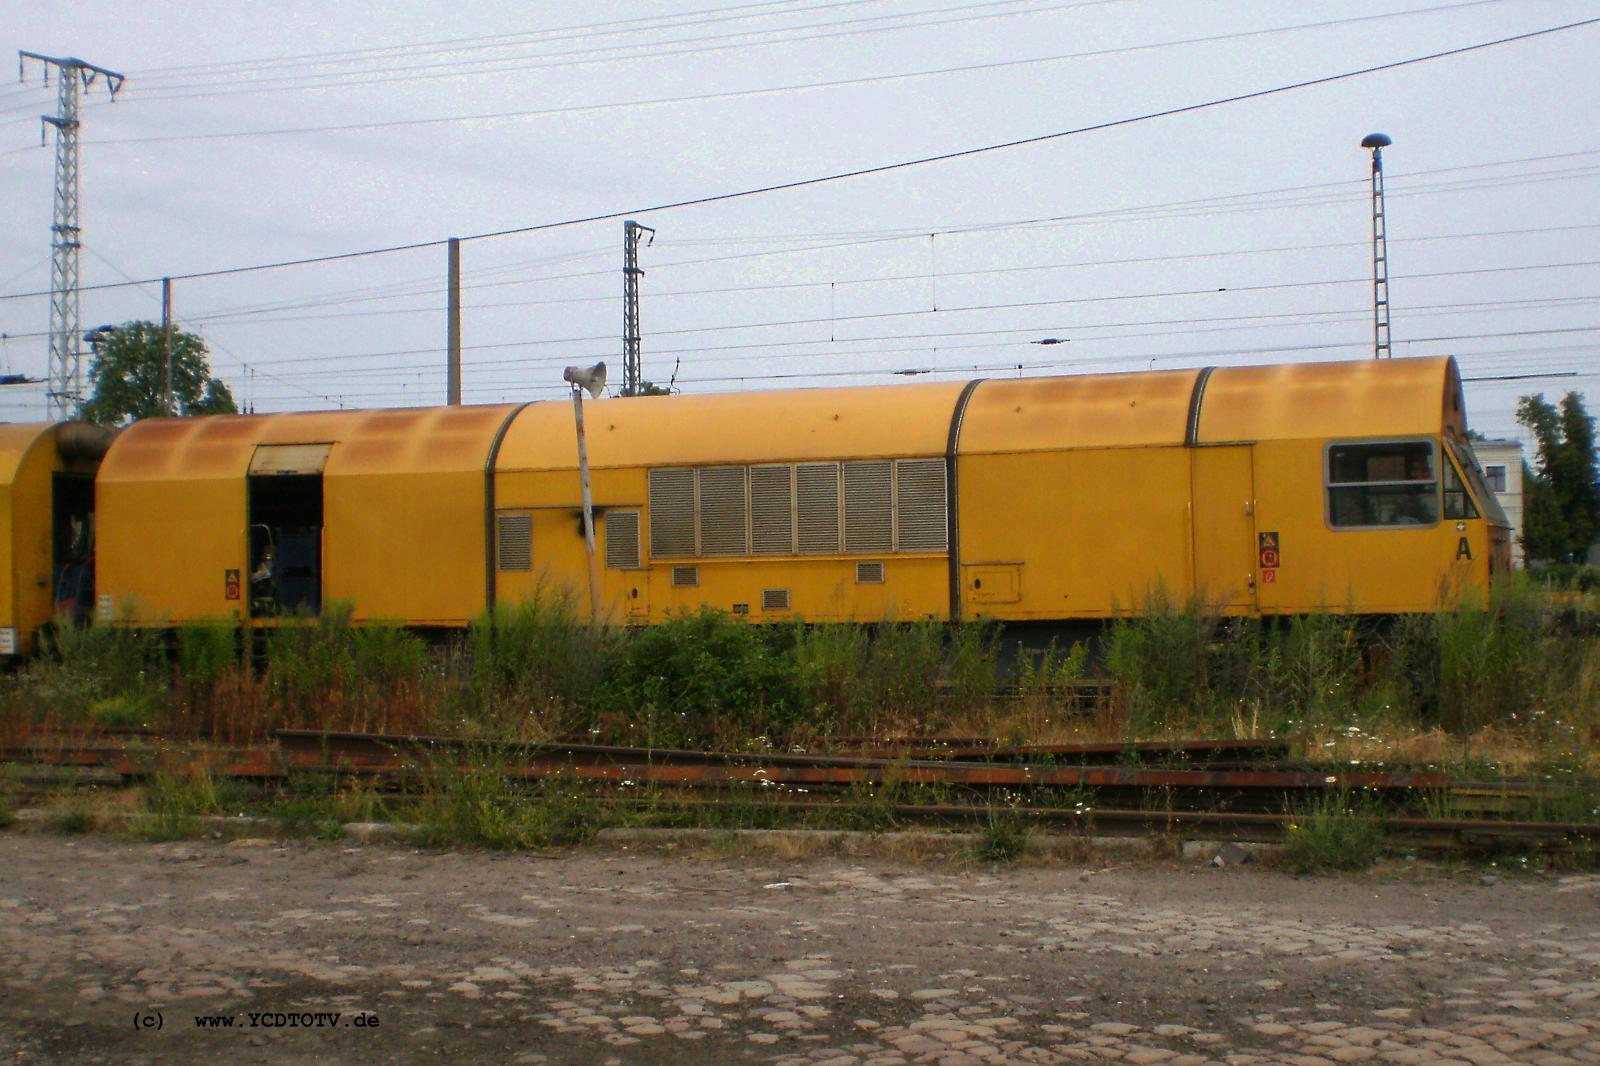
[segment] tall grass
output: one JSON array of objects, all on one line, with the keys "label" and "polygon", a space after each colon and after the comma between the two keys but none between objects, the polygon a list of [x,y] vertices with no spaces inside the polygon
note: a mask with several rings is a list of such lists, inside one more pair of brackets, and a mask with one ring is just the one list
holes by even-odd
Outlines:
[{"label": "tall grass", "polygon": [[1172,735],[1361,737],[1378,730],[1447,736],[1514,736],[1545,765],[1592,771],[1600,740],[1600,624],[1593,601],[1520,577],[1484,598],[1469,596],[1442,613],[1374,621],[1332,609],[1287,619],[1225,619],[1201,600],[1156,588],[1136,609],[1114,618],[1102,632],[1099,660],[1120,687],[1114,713],[1090,720],[1064,689],[1091,669],[1086,646],[1021,654],[1014,671],[1001,677],[1000,632],[992,622],[885,621],[874,625],[756,625],[709,608],[677,614],[657,626],[635,629],[590,624],[569,593],[546,586],[521,603],[502,603],[441,649],[393,623],[354,624],[351,604],[330,603],[319,617],[281,621],[264,631],[264,655],[252,654],[234,621],[185,622],[166,635],[125,626],[61,627],[47,637],[43,654],[0,683],[5,728],[38,721],[160,726],[188,736],[233,743],[259,742],[281,727],[447,733],[516,742],[579,738],[641,746],[770,750],[823,744],[834,738],[958,732],[1024,742],[1080,737],[1136,739]]},{"label": "tall grass", "polygon": [[553,588],[542,582],[530,597],[518,603],[501,603],[470,621],[463,659],[456,672],[458,697],[454,725],[458,732],[536,739],[592,729],[597,690],[619,661],[622,641],[618,631],[582,621],[574,595],[564,587]]}]

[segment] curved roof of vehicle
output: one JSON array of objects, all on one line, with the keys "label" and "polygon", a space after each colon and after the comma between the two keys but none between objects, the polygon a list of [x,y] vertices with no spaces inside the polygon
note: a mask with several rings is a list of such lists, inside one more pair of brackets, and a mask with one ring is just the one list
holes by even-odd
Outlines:
[{"label": "curved roof of vehicle", "polygon": [[[1453,358],[1440,357],[1218,368],[1208,373],[1189,370],[986,380],[973,387],[959,428],[961,454],[1327,437],[1400,436],[1465,431],[1460,380]],[[572,405],[558,399],[523,405],[470,406],[144,420],[119,433],[100,470],[104,482],[241,477],[260,445],[333,443],[324,474],[481,471],[503,429],[497,470],[570,469],[577,464]],[[967,382],[610,399],[584,404],[590,462],[596,469],[640,466],[709,465],[944,454],[953,413]],[[0,481],[9,455],[13,470],[30,444],[50,426],[0,426]]]},{"label": "curved roof of vehicle", "polygon": [[2,423],[0,427],[0,485],[10,485],[14,483],[29,452],[45,436],[52,435],[57,425],[50,423]]},{"label": "curved roof of vehicle", "polygon": [[1204,387],[1196,443],[1293,438],[1402,436],[1438,434],[1446,430],[1464,435],[1466,424],[1460,377],[1453,357],[1434,357],[1220,368],[1214,369]]},{"label": "curved roof of vehicle", "polygon": [[[739,464],[819,459],[944,454],[954,405],[966,383],[957,381],[850,388],[811,389],[612,399],[584,404],[590,466],[597,468],[648,466]],[[514,419],[496,463],[499,470],[569,469],[577,464],[573,406],[564,400],[531,404]]]},{"label": "curved roof of vehicle", "polygon": [[119,433],[100,470],[101,482],[236,478],[246,476],[257,446],[332,443],[324,475],[421,473],[483,471],[495,438],[516,405],[497,405],[254,415],[142,420]]}]

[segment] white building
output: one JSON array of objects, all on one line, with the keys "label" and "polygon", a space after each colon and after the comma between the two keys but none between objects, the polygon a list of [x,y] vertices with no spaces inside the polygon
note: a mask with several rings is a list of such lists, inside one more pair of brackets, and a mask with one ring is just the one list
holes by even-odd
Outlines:
[{"label": "white building", "polygon": [[1513,566],[1519,569],[1523,567],[1524,557],[1521,541],[1523,518],[1523,446],[1519,441],[1504,439],[1473,441],[1473,448],[1482,467],[1486,482],[1496,496],[1510,523],[1512,534],[1512,552]]}]

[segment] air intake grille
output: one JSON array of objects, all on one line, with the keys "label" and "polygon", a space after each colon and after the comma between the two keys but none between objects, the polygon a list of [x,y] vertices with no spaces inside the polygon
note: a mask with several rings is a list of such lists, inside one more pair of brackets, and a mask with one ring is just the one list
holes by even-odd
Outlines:
[{"label": "air intake grille", "polygon": [[798,506],[798,549],[801,554],[836,554],[839,550],[839,472],[837,463],[801,464],[796,467],[796,494]]},{"label": "air intake grille", "polygon": [[762,593],[762,611],[790,611],[790,593],[788,589],[764,589]]},{"label": "air intake grille", "polygon": [[893,547],[892,463],[886,459],[844,463],[845,534],[845,552],[889,552]]},{"label": "air intake grille", "polygon": [[896,547],[898,551],[947,551],[946,465],[944,459],[908,459],[895,461],[895,470],[898,514]]},{"label": "air intake grille", "polygon": [[649,472],[650,550],[652,555],[660,557],[692,556],[696,553],[694,493],[694,470],[686,468],[655,469]]},{"label": "air intake grille", "polygon": [[885,579],[885,567],[883,561],[861,561],[856,564],[856,583],[861,584],[883,584]]},{"label": "air intake grille", "polygon": [[698,587],[698,566],[673,566],[672,571],[672,586],[676,588]]},{"label": "air intake grille", "polygon": [[607,511],[603,517],[607,566],[612,568],[635,569],[641,567],[640,516],[638,511]]},{"label": "air intake grille", "polygon": [[531,571],[531,514],[501,514],[497,516],[497,566],[500,571]]},{"label": "air intake grille", "polygon": [[699,513],[700,553],[704,555],[743,555],[748,553],[747,526],[747,494],[746,467],[716,467],[699,469]]},{"label": "air intake grille", "polygon": [[750,468],[751,528],[753,555],[786,555],[794,552],[793,531],[792,467],[786,465],[776,466],[755,466]]}]

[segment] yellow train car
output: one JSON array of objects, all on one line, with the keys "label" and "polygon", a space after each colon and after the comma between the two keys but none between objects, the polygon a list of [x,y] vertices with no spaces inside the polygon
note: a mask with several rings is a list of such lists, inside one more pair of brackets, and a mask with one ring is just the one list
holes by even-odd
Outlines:
[{"label": "yellow train car", "polygon": [[354,604],[356,620],[395,620],[418,626],[459,627],[482,608],[485,599],[487,544],[485,499],[494,450],[516,408],[509,405],[145,420],[123,431],[101,468],[96,491],[101,524],[98,611],[100,618],[159,624],[195,619],[271,620],[316,611],[334,599]]},{"label": "yellow train car", "polygon": [[69,615],[83,615],[92,601],[94,573],[94,476],[113,434],[109,430],[85,423],[0,424],[0,657],[26,655],[35,649],[39,630],[54,620],[59,610]]},{"label": "yellow train car", "polygon": [[[1460,380],[1453,360],[1435,358],[610,400],[586,406],[604,617],[642,625],[704,603],[753,620],[863,621],[987,616],[1016,622],[1097,619],[1139,607],[1157,586],[1178,597],[1199,591],[1227,614],[1270,615],[1329,609],[1381,614],[1433,610],[1509,565],[1509,532],[1468,446]],[[497,601],[514,602],[552,584],[587,597],[587,559],[571,404],[561,401],[510,406],[149,421],[122,433],[100,472],[102,610],[127,600],[143,622],[201,617],[269,618],[336,599],[354,601],[357,617],[454,628]]]}]

